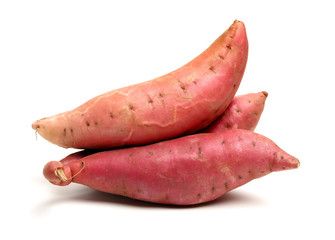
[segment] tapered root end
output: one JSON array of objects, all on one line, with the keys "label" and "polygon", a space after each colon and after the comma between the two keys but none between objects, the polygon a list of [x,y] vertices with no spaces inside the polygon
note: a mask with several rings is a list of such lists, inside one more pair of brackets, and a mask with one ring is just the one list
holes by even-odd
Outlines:
[{"label": "tapered root end", "polygon": [[273,163],[272,170],[275,171],[280,171],[294,169],[298,168],[300,165],[300,161],[296,158],[286,153],[278,153],[280,154],[276,154],[276,158]]},{"label": "tapered root end", "polygon": [[264,97],[268,97],[268,92],[264,91],[261,92],[266,96]]},{"label": "tapered root end", "polygon": [[66,129],[66,125],[68,121],[68,120],[61,117],[63,115],[56,115],[49,117],[40,119],[32,123],[32,129],[36,130],[35,131],[35,135],[37,133],[46,140],[61,147],[67,148],[70,147],[66,144],[66,140],[69,138],[67,136],[70,131],[71,134],[71,129]]},{"label": "tapered root end", "polygon": [[32,129],[36,130],[37,131],[40,127],[39,121],[34,121],[36,122],[32,123]]},{"label": "tapered root end", "polygon": [[44,122],[48,119],[46,117],[41,119],[40,119],[32,123],[32,128],[37,131],[42,127],[43,123],[46,123]]},{"label": "tapered root end", "polygon": [[243,22],[237,19],[235,19],[233,23],[234,24],[238,23],[242,23],[243,25]]},{"label": "tapered root end", "polygon": [[57,161],[51,161],[46,164],[43,170],[43,174],[46,179],[50,182],[55,185],[64,186],[70,184],[72,179],[72,175],[70,167],[67,165],[63,165],[61,162]]},{"label": "tapered root end", "polygon": [[242,27],[244,30],[245,28],[245,26],[243,22],[239,20],[234,20],[234,21],[229,28],[229,30],[235,29],[236,27],[236,29]]},{"label": "tapered root end", "polygon": [[300,166],[300,162],[297,158],[296,161],[296,167],[294,168],[299,168]]},{"label": "tapered root end", "polygon": [[292,157],[288,159],[286,165],[286,167],[284,164],[283,169],[283,170],[288,169],[295,169],[299,167],[300,165],[300,161],[296,158]]}]

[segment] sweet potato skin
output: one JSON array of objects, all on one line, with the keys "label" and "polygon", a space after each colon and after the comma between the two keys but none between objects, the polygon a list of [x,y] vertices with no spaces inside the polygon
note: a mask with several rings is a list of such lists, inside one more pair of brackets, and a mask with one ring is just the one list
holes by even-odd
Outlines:
[{"label": "sweet potato skin", "polygon": [[[72,181],[100,191],[121,195],[136,199],[152,202],[166,204],[185,205],[196,204],[211,201],[221,196],[227,192],[252,180],[266,175],[273,171],[278,171],[291,169],[299,167],[299,161],[281,149],[271,140],[263,136],[250,131],[239,129],[235,129],[216,133],[208,133],[196,134],[139,147],[135,147],[99,152],[67,163],[55,162],[50,162],[45,166],[44,175],[52,183],[58,185],[67,185]],[[55,168],[63,169],[67,179],[61,182],[55,174]],[[82,171],[72,179],[73,174]]]},{"label": "sweet potato skin", "polygon": [[244,129],[254,131],[260,119],[262,113],[264,109],[265,104],[268,94],[266,91],[261,91],[263,92],[244,94],[246,95],[235,96],[228,107],[222,115],[217,118],[214,122],[200,132],[207,132],[207,133],[223,131],[230,129]]},{"label": "sweet potato skin", "polygon": [[66,148],[93,149],[104,149],[122,146],[141,145],[179,136],[189,133],[193,133],[207,126],[225,111],[234,96],[240,84],[246,65],[248,54],[248,42],[244,24],[240,21],[235,21],[212,45],[197,57],[182,67],[170,73],[146,82],[111,91],[94,98],[73,110],[50,117],[41,119],[33,123],[32,127],[43,137],[53,143]]},{"label": "sweet potato skin", "polygon": [[[212,133],[224,131],[231,129],[243,129],[253,131],[257,125],[264,108],[265,102],[268,95],[267,91],[263,91],[258,93],[251,93],[234,97],[230,104],[224,113],[211,124],[206,128],[199,131],[198,133]],[[78,160],[82,158],[97,152],[99,150],[83,150],[70,154],[60,161],[64,164],[74,160]]]}]

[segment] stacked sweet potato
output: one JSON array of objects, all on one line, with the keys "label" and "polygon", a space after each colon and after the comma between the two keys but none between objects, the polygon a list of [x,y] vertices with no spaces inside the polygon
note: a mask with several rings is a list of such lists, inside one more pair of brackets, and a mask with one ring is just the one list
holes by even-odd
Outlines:
[{"label": "stacked sweet potato", "polygon": [[244,23],[236,20],[213,44],[197,57],[177,70],[152,80],[107,92],[90,100],[73,110],[36,121],[32,126],[42,137],[61,147],[70,148],[87,149],[68,156],[60,161],[53,161],[46,164],[43,171],[44,175],[51,183],[62,186],[74,182],[86,185],[97,190],[157,203],[183,205],[196,204],[214,200],[227,192],[252,180],[263,176],[271,172],[291,169],[299,167],[299,161],[281,149],[271,140],[259,134],[253,132],[260,118],[267,95],[265,91],[234,97],[243,77],[248,57],[248,42]]}]

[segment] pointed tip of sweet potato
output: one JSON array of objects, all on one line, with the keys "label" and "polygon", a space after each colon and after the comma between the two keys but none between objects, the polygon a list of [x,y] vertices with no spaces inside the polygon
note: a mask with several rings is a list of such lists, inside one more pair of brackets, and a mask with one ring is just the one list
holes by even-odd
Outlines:
[{"label": "pointed tip of sweet potato", "polygon": [[299,168],[300,164],[300,161],[296,158],[286,153],[282,154],[277,154],[275,161],[273,162],[272,169],[274,171],[280,171],[294,169]]},{"label": "pointed tip of sweet potato", "polygon": [[268,97],[268,92],[266,91],[262,91],[262,93],[266,96],[264,97]]},{"label": "pointed tip of sweet potato", "polygon": [[40,127],[39,120],[38,120],[32,123],[32,129],[37,131]]}]

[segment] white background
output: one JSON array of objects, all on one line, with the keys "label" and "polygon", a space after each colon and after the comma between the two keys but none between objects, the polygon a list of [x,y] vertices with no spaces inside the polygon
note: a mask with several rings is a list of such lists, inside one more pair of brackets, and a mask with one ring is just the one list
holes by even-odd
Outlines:
[{"label": "white background", "polygon": [[[334,136],[335,24],[333,1],[177,1],[62,1],[20,1],[0,1],[0,50],[1,158],[0,173],[1,195],[0,214],[2,239],[117,239],[301,239],[307,237],[322,239],[335,239],[334,226],[335,203],[334,190],[335,167],[334,150]],[[30,123],[40,118],[75,108],[85,101],[106,91],[151,79],[169,72],[185,64],[207,48],[236,18],[246,24],[250,50],[247,68],[238,93],[242,94],[265,90],[269,93],[264,112],[256,131],[270,138],[286,151],[300,159],[301,165],[299,169],[271,174],[247,184],[210,203],[192,207],[171,207],[146,203],[98,192],[75,184],[64,187],[53,186],[42,177],[43,165],[51,160],[59,160],[75,150],[60,148],[35,135]]]}]

